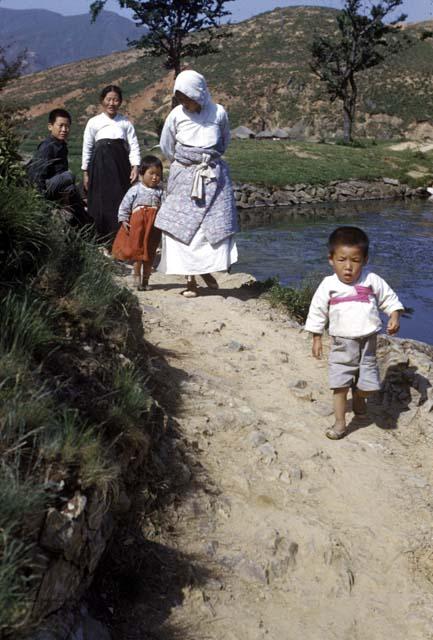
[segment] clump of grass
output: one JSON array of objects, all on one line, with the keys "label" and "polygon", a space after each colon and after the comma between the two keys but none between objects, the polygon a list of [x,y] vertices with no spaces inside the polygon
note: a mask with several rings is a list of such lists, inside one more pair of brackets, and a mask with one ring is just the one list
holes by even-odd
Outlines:
[{"label": "clump of grass", "polygon": [[48,204],[39,197],[35,191],[4,182],[0,180],[0,284],[13,284],[35,274],[46,260],[50,252],[56,244],[54,229],[55,223]]},{"label": "clump of grass", "polygon": [[106,494],[113,487],[120,473],[119,466],[110,460],[110,457],[106,455],[106,448],[96,428],[81,421],[78,411],[70,409],[64,409],[59,416],[54,428],[50,430],[41,446],[44,457],[47,461],[55,462],[57,470],[61,469],[62,474],[74,477],[78,485],[84,490],[95,485]]},{"label": "clump of grass", "polygon": [[277,278],[267,292],[267,297],[272,306],[276,306],[284,308],[288,313],[292,317],[301,323],[305,323],[307,317],[310,304],[315,291],[322,277],[314,276],[306,280],[302,281],[299,287],[286,287],[280,284]]},{"label": "clump of grass", "polygon": [[35,583],[38,576],[38,571],[33,565],[32,546],[27,543],[12,536],[6,531],[0,530],[0,631],[24,626],[30,614],[34,599],[32,592],[32,587]]},{"label": "clump of grass", "polygon": [[25,354],[29,355],[40,351],[55,341],[55,335],[50,325],[54,319],[54,312],[45,302],[33,297],[26,291],[17,293],[10,291],[5,295],[2,301],[2,312],[0,318],[0,350],[4,353]]}]

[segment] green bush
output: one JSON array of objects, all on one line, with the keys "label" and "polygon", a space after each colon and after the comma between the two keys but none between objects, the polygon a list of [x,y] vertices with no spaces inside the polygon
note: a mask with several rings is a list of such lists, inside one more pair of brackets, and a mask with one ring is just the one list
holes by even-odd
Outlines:
[{"label": "green bush", "polygon": [[303,281],[299,287],[286,287],[280,284],[276,278],[266,294],[270,302],[274,306],[278,306],[283,308],[295,319],[301,323],[305,323],[312,298],[322,276],[312,276],[308,279]]}]

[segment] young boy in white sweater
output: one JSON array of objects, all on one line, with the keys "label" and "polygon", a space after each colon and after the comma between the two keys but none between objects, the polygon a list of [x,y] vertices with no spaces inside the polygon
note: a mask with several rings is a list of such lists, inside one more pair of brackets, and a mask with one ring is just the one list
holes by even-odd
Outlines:
[{"label": "young boy in white sweater", "polygon": [[404,308],[395,293],[384,280],[374,273],[363,274],[363,268],[368,260],[369,238],[360,228],[343,225],[334,230],[328,238],[329,264],[334,268],[334,275],[324,278],[313,297],[304,329],[313,334],[312,354],[316,358],[322,358],[322,334],[329,321],[330,348],[329,357],[329,377],[330,387],[333,391],[335,420],[334,426],[326,431],[326,436],[331,439],[340,439],[346,435],[347,429],[345,416],[348,391],[352,387],[352,402],[354,414],[366,414],[366,396],[380,388],[379,376],[376,358],[376,337],[382,326],[379,309],[388,315],[387,333],[391,335],[398,333],[400,325],[400,315]]}]

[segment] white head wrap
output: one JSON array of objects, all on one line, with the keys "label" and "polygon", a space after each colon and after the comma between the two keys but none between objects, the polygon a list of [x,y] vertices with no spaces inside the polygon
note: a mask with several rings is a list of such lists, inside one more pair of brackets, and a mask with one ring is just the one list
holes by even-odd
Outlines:
[{"label": "white head wrap", "polygon": [[173,93],[179,91],[203,107],[211,98],[204,76],[193,70],[184,70],[176,78]]}]

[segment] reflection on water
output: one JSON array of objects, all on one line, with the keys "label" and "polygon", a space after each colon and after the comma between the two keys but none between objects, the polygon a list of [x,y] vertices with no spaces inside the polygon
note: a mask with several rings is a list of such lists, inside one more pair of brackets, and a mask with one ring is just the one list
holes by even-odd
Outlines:
[{"label": "reflection on water", "polygon": [[[260,281],[277,274],[282,284],[295,285],[311,274],[329,275],[331,271],[327,261],[326,241],[330,232],[339,224],[351,224],[362,227],[370,237],[370,254],[368,268],[383,277],[397,293],[405,306],[415,309],[412,317],[402,319],[399,336],[412,338],[433,344],[433,202],[428,201],[406,202],[352,203],[312,210],[312,216],[291,217],[294,208],[278,208],[271,223],[265,227],[251,228],[243,231],[238,235],[239,261],[233,270],[252,273]],[[308,207],[302,207],[302,213],[308,212]]]}]

